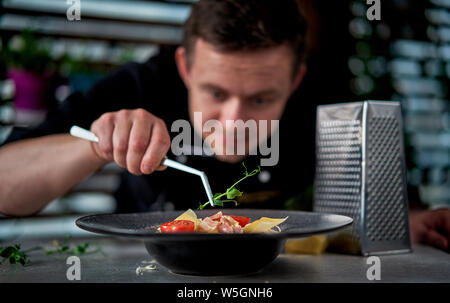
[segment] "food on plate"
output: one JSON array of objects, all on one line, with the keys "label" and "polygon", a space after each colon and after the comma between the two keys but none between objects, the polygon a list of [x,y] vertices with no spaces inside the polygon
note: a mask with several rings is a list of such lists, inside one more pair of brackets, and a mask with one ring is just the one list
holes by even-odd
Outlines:
[{"label": "food on plate", "polygon": [[[214,206],[223,206],[224,203],[233,202],[236,206],[238,203],[236,198],[242,196],[243,192],[242,192],[236,188],[236,185],[248,178],[259,173],[261,170],[260,165],[255,169],[249,173],[243,161],[242,163],[244,170],[244,176],[227,189],[224,193],[217,193],[213,195],[213,202]],[[201,210],[208,205],[210,205],[209,201],[205,203],[200,203],[198,209]]]},{"label": "food on plate", "polygon": [[240,216],[236,216],[230,215],[230,217],[231,217],[238,222],[241,227],[245,227],[250,221],[251,219],[248,217]]},{"label": "food on plate", "polygon": [[174,220],[160,225],[158,230],[162,233],[191,232],[216,233],[264,233],[277,232],[281,231],[278,225],[284,222],[289,217],[279,219],[263,217],[255,221],[251,222],[251,218],[243,216],[225,215],[220,211],[213,215],[202,219],[197,217],[196,213],[190,209],[189,209]]},{"label": "food on plate", "polygon": [[194,231],[195,227],[194,222],[187,220],[175,220],[161,225],[160,228],[161,232],[181,232]]}]

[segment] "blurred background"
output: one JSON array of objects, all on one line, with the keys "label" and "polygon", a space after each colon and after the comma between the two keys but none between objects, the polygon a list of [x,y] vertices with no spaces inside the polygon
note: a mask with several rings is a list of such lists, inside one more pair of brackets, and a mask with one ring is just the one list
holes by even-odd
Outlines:
[{"label": "blurred background", "polygon": [[[368,21],[366,14],[369,7],[364,0],[321,1],[317,0],[298,0],[309,24],[308,41],[309,47],[308,72],[299,92],[303,101],[314,105],[375,99],[400,101],[402,105],[407,149],[408,183],[418,189],[417,198],[432,208],[450,206],[450,105],[448,87],[450,76],[450,0],[381,0],[381,20]],[[0,143],[5,140],[13,127],[26,129],[42,122],[49,110],[75,91],[85,92],[97,81],[116,67],[129,61],[144,62],[161,47],[180,43],[182,36],[182,26],[189,14],[191,1],[81,0],[81,21],[67,21],[67,10],[72,6],[63,0],[2,0],[0,6],[1,55],[0,60]],[[0,218],[0,241],[5,239],[64,234],[81,235],[85,233],[74,226],[74,219],[89,213],[111,213],[116,206],[111,194],[117,186],[120,169],[114,165],[107,165],[103,170],[84,181],[64,196],[52,202],[37,217],[17,219]]]}]

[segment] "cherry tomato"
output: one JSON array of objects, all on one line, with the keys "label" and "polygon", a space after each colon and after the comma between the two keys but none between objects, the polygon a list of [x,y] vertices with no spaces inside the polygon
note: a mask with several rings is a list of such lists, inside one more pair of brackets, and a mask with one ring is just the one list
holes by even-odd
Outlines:
[{"label": "cherry tomato", "polygon": [[167,222],[161,225],[160,224],[160,228],[161,232],[165,233],[180,232],[189,232],[194,231],[195,227],[195,223],[189,220],[176,220],[174,221]]},{"label": "cherry tomato", "polygon": [[231,215],[230,217],[231,217],[238,222],[241,227],[243,227],[249,223],[251,219],[249,217],[239,216],[235,216]]}]

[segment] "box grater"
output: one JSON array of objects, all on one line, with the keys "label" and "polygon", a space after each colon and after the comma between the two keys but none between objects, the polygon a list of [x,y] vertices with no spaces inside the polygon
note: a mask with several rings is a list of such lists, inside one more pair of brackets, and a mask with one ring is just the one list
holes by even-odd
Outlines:
[{"label": "box grater", "polygon": [[314,192],[314,211],[346,215],[354,218],[354,223],[346,231],[334,235],[332,241],[339,250],[366,255],[411,252],[409,228],[405,162],[401,108],[399,102],[387,101],[366,101],[358,102],[319,106],[317,110],[316,149],[316,166]]}]

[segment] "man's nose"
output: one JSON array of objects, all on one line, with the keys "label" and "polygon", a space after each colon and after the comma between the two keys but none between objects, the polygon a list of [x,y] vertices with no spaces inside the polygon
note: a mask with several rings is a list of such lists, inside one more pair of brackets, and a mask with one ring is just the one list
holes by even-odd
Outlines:
[{"label": "man's nose", "polygon": [[234,120],[232,121],[241,120],[245,120],[245,112],[240,99],[237,97],[233,97],[228,100],[224,103],[221,112],[220,122],[224,123],[228,120]]}]

